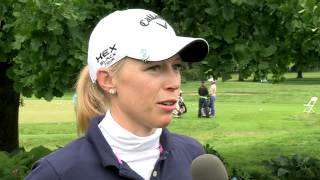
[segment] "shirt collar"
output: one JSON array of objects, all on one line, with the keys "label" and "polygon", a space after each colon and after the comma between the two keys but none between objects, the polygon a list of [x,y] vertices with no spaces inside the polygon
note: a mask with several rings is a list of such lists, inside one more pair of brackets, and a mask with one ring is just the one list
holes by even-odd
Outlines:
[{"label": "shirt collar", "polygon": [[[111,148],[105,139],[103,135],[98,126],[98,125],[102,120],[105,116],[98,116],[92,120],[89,127],[87,131],[86,137],[96,151],[103,166],[115,166],[120,169],[120,163],[118,158],[116,157]],[[162,133],[160,137],[160,143],[163,149],[163,151],[167,153],[174,149],[174,145],[172,141],[171,134],[166,128],[163,128]]]},{"label": "shirt collar", "polygon": [[119,164],[118,159],[113,152],[111,148],[103,136],[102,133],[99,128],[98,125],[100,123],[104,116],[98,116],[92,120],[88,129],[86,136],[87,137],[89,142],[92,144],[98,155],[104,167],[105,166],[115,166],[119,168]]}]

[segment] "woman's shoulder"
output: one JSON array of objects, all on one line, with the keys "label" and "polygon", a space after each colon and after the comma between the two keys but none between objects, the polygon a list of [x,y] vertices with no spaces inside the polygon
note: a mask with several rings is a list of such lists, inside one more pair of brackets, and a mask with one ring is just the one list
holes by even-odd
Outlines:
[{"label": "woman's shoulder", "polygon": [[33,165],[32,170],[28,177],[26,179],[30,178],[31,179],[37,179],[37,177],[51,177],[54,179],[53,177],[58,177],[73,168],[77,168],[81,169],[80,166],[89,162],[96,162],[97,157],[95,157],[93,150],[89,144],[88,140],[84,137],[82,137],[73,141],[61,148],[55,150],[55,151],[40,159]]},{"label": "woman's shoulder", "polygon": [[172,133],[171,136],[171,142],[173,146],[171,146],[172,148],[171,150],[173,157],[183,159],[185,159],[189,161],[193,161],[192,160],[200,155],[205,153],[204,148],[200,142],[195,139],[195,138],[183,135]]},{"label": "woman's shoulder", "polygon": [[60,156],[64,157],[62,156],[68,155],[68,157],[72,157],[72,156],[76,155],[81,152],[80,149],[87,148],[88,143],[89,143],[86,138],[87,137],[80,137],[70,142],[62,147],[55,150],[47,156],[45,157],[51,159],[59,158]]},{"label": "woman's shoulder", "polygon": [[202,146],[199,141],[192,137],[187,136],[179,134],[171,133],[172,142],[176,145],[181,146],[193,147],[197,148],[198,147],[202,148]]}]

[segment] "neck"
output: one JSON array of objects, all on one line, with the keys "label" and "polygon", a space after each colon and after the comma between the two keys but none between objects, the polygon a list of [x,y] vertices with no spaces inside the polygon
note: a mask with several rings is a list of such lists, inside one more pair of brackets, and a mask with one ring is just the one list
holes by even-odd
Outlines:
[{"label": "neck", "polygon": [[117,123],[123,128],[137,136],[144,137],[152,135],[155,132],[156,128],[149,128],[142,125],[140,123],[133,120],[131,119],[133,118],[128,117],[126,113],[122,113],[124,112],[117,106],[112,106],[110,110],[112,116]]}]

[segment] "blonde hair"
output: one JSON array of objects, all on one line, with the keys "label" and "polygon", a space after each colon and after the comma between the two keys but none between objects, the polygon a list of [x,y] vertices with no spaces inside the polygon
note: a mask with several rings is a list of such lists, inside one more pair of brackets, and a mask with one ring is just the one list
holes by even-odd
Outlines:
[{"label": "blonde hair", "polygon": [[[110,108],[110,99],[108,95],[103,91],[97,83],[92,83],[89,73],[89,67],[85,66],[82,70],[79,76],[78,80],[76,84],[76,93],[77,97],[75,111],[76,111],[77,127],[78,133],[79,135],[84,134],[87,130],[89,126],[91,119],[97,116],[102,115]],[[114,73],[119,70],[124,61],[120,61],[109,68],[110,72]]]}]

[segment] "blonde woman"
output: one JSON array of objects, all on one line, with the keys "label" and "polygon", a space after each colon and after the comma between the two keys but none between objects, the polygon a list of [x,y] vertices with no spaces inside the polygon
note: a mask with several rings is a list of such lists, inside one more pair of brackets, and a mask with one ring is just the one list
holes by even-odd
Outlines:
[{"label": "blonde woman", "polygon": [[204,153],[202,145],[192,138],[171,133],[165,128],[170,122],[172,118],[172,111],[175,109],[180,89],[180,69],[182,61],[199,61],[205,58],[208,52],[208,44],[204,39],[198,38],[181,37],[177,36],[172,28],[165,20],[155,13],[147,10],[139,9],[131,9],[120,11],[115,11],[101,20],[94,29],[90,37],[88,52],[88,66],[84,67],[80,75],[77,86],[77,104],[76,108],[78,129],[83,136],[67,145],[36,162],[26,179],[31,180],[35,179],[56,180],[98,180],[151,179],[176,180],[180,179],[191,180],[190,165],[193,159]]}]

